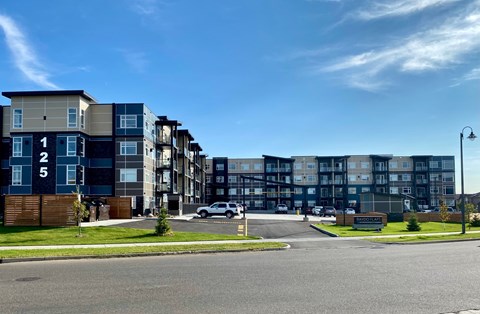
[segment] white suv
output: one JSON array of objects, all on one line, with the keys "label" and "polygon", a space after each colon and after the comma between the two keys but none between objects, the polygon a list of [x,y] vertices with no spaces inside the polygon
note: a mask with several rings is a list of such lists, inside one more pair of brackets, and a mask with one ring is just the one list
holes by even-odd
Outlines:
[{"label": "white suv", "polygon": [[242,210],[242,206],[238,204],[234,203],[220,202],[216,202],[211,205],[197,208],[196,213],[203,218],[207,218],[209,216],[217,215],[221,215],[225,216],[230,219],[236,215],[240,214]]},{"label": "white suv", "polygon": [[275,213],[288,213],[288,207],[284,204],[278,204],[275,209]]}]

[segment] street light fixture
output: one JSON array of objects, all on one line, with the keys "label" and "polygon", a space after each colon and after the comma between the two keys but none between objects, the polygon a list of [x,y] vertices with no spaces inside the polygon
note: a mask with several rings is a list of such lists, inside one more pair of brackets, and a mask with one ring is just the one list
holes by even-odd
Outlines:
[{"label": "street light fixture", "polygon": [[462,131],[460,134],[460,138],[461,170],[461,209],[462,219],[461,218],[462,225],[462,234],[465,234],[465,205],[464,184],[464,179],[463,160],[463,141],[464,135],[463,133],[467,128],[470,129],[470,133],[467,138],[473,141],[477,136],[473,133],[473,129],[471,127],[467,126],[462,129]]}]

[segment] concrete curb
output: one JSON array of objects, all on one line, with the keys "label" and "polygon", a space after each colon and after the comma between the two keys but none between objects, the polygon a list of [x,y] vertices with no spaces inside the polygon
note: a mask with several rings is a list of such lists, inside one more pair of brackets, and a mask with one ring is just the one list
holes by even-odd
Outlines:
[{"label": "concrete curb", "polygon": [[243,249],[233,250],[235,249],[227,250],[206,250],[192,251],[166,252],[133,253],[125,254],[99,255],[90,255],[68,256],[37,257],[23,258],[8,258],[0,259],[0,264],[13,263],[23,262],[40,261],[51,261],[68,260],[91,259],[100,259],[119,258],[138,257],[161,256],[181,255],[194,254],[209,254],[232,253],[254,252],[267,251],[278,251],[290,249],[291,247],[290,245],[285,243],[287,245],[282,248],[251,249],[241,250]]},{"label": "concrete curb", "polygon": [[313,224],[310,224],[310,227],[314,229],[331,237],[339,237],[338,235],[322,229],[320,228],[319,228]]}]

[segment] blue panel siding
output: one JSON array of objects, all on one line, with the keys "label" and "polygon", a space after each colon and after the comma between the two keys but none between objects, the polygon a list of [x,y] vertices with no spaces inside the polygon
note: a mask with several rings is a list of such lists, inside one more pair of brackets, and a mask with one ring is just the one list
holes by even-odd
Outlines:
[{"label": "blue panel siding", "polygon": [[71,193],[76,191],[76,185],[57,185],[56,189],[56,193],[59,194],[71,194]]},{"label": "blue panel siding", "polygon": [[102,185],[95,185],[90,187],[90,194],[95,195],[113,195],[112,186],[110,185],[100,186]]},{"label": "blue panel siding", "polygon": [[93,159],[94,158],[90,159],[90,168],[109,168],[113,167],[113,160],[110,158],[97,158]]},{"label": "blue panel siding", "polygon": [[8,169],[10,165],[10,164],[9,160],[1,160],[1,168],[4,169]]},{"label": "blue panel siding", "polygon": [[31,194],[32,188],[31,186],[11,186],[10,185],[8,194]]},{"label": "blue panel siding", "polygon": [[23,165],[21,166],[29,165],[29,167],[32,163],[32,158],[30,157],[12,157],[10,160],[10,165]]},{"label": "blue panel siding", "polygon": [[25,185],[31,185],[32,183],[32,166],[23,166],[22,169],[22,184]]},{"label": "blue panel siding", "polygon": [[56,177],[57,186],[60,185],[65,185],[66,183],[66,166],[57,166]]},{"label": "blue panel siding", "polygon": [[80,164],[80,157],[76,156],[72,156],[70,157],[57,157],[57,165],[75,165]]}]

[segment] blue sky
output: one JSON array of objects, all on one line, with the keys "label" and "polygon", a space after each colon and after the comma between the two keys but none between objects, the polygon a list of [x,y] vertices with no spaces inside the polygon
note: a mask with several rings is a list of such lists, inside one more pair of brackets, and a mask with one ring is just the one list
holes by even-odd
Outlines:
[{"label": "blue sky", "polygon": [[[15,0],[0,3],[0,91],[84,89],[100,102],[144,102],[157,114],[182,121],[209,156],[259,157],[263,154],[287,157],[298,155],[390,154],[401,155],[456,155],[457,193],[460,193],[460,131],[468,125],[480,136],[480,0],[474,0],[181,0],[59,0],[39,1]],[[467,193],[480,192],[480,139],[473,142],[464,140],[465,189]],[[9,104],[5,97],[0,103]]]}]

